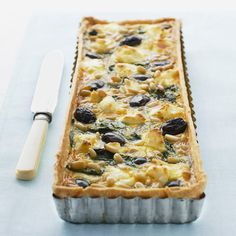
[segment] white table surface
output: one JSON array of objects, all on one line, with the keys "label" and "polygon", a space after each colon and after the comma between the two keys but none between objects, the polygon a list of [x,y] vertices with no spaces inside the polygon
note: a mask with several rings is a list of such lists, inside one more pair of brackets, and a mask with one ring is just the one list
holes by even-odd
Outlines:
[{"label": "white table surface", "polygon": [[[81,14],[53,15],[40,15],[32,18],[29,25],[21,48],[5,100],[0,115],[0,186],[1,190],[0,199],[1,204],[0,211],[0,235],[112,235],[232,235],[236,234],[235,222],[236,214],[236,173],[235,169],[236,163],[234,146],[236,134],[235,124],[236,120],[236,94],[235,90],[236,84],[235,74],[236,62],[236,35],[235,30],[236,16],[232,13],[179,13],[171,13],[172,16],[183,18],[187,59],[197,117],[198,134],[204,166],[208,175],[208,183],[206,191],[207,197],[200,219],[191,224],[175,225],[76,225],[63,222],[57,215],[51,195],[51,188],[53,177],[53,165],[61,134],[69,95],[69,83],[75,43],[77,24],[81,18]],[[30,112],[30,106],[41,60],[46,52],[55,48],[61,48],[65,55],[65,67],[58,105],[50,129],[37,178],[31,182],[23,182],[15,180],[14,169],[32,121],[32,116]],[[134,14],[95,14],[101,18],[117,19],[128,18],[152,18],[169,15],[169,14],[152,13],[146,14],[141,12]]]}]

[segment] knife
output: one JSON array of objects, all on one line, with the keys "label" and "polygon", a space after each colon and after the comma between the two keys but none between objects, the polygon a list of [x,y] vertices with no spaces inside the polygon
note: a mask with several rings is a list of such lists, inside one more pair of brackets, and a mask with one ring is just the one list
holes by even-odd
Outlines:
[{"label": "knife", "polygon": [[44,146],[48,130],[48,126],[52,119],[52,115],[55,109],[57,103],[57,99],[63,70],[64,60],[63,54],[60,50],[56,50],[48,53],[45,57],[41,66],[39,77],[36,87],[31,107],[31,111],[34,113],[33,122],[31,129],[26,140],[20,157],[17,164],[16,169],[16,178],[23,180],[32,180],[36,175],[40,160],[40,156]]}]

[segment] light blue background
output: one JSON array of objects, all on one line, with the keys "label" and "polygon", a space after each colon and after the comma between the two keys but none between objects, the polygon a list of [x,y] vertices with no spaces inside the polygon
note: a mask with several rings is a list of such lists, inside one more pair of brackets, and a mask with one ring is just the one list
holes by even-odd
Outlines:
[{"label": "light blue background", "polygon": [[[99,14],[100,18],[116,19],[139,18],[155,18],[163,16],[173,16],[181,18],[183,22],[187,60],[197,118],[198,134],[204,166],[208,175],[207,196],[200,219],[193,223],[181,225],[78,225],[63,222],[58,216],[51,195],[51,187],[53,179],[53,165],[61,136],[65,113],[69,97],[70,76],[76,39],[77,25],[81,18],[81,14],[72,13],[68,14],[45,15],[39,14],[33,17],[29,25],[15,68],[14,75],[9,88],[0,117],[0,235],[91,235],[188,235],[236,235],[235,221],[236,217],[236,158],[235,154],[236,140],[236,36],[235,28],[236,18],[233,14],[221,12],[212,14],[204,13],[184,13],[166,12],[168,13],[138,14]],[[38,175],[34,181],[28,182],[17,181],[14,174],[15,166],[32,122],[32,116],[30,112],[30,106],[41,62],[45,54],[49,51],[57,48],[62,49],[65,55],[65,67],[59,97],[59,101],[49,132]],[[94,15],[89,12],[83,15]]]}]

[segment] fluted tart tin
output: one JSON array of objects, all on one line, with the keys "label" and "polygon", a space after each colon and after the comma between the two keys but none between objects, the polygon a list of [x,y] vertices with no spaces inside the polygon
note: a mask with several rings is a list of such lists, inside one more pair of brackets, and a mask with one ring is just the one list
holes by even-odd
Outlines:
[{"label": "fluted tart tin", "polygon": [[[116,197],[118,198],[96,197],[83,196],[75,198],[71,197],[60,198],[54,195],[53,198],[60,218],[68,222],[75,223],[151,223],[185,223],[195,221],[200,215],[206,195],[203,192],[200,197],[195,199],[187,198],[158,198],[154,197],[150,198],[142,198],[138,197],[132,198]],[[184,48],[184,42],[181,30],[181,48],[185,82],[187,89],[189,104],[191,109],[191,113],[195,128],[196,130],[196,119],[194,114],[191,92],[187,70]],[[78,55],[78,41],[77,43],[72,73],[72,79],[76,79],[74,77]]]}]

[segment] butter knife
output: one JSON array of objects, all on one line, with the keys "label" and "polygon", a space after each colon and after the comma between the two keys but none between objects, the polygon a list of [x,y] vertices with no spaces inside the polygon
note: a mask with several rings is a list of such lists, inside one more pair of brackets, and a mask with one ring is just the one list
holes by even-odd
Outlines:
[{"label": "butter knife", "polygon": [[45,57],[42,63],[39,76],[34,95],[31,107],[31,110],[34,114],[33,123],[27,138],[24,145],[22,152],[17,164],[16,169],[16,175],[17,179],[26,180],[31,180],[35,177],[40,161],[40,156],[43,149],[45,143],[48,130],[48,126],[52,119],[52,116],[56,106],[57,102],[58,94],[63,70],[64,60],[63,54],[60,50],[56,50],[48,53]]}]

